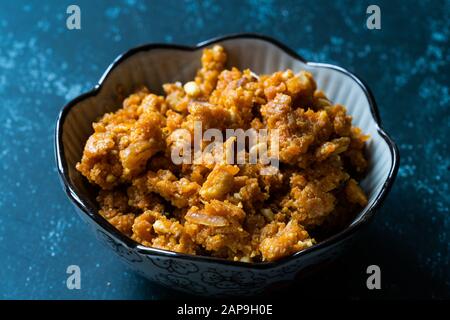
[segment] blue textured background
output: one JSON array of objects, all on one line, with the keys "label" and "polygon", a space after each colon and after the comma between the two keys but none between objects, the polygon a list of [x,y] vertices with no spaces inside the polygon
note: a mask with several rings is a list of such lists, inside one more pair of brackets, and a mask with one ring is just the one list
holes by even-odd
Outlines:
[{"label": "blue textured background", "polygon": [[[402,159],[397,181],[383,207],[356,247],[327,270],[281,294],[312,297],[391,298],[450,297],[449,252],[449,181],[450,165],[448,144],[450,115],[449,73],[450,1],[292,1],[154,1],[145,3],[130,0],[126,1],[0,1],[0,297],[33,299],[110,298],[158,299],[183,295],[151,283],[132,273],[105,247],[98,243],[91,232],[75,213],[58,182],[53,153],[53,136],[55,120],[60,109],[67,101],[92,87],[112,60],[130,47],[149,42],[193,44],[223,34],[239,32],[258,32],[277,38],[309,60],[340,65],[360,75],[370,86],[377,100],[384,126],[398,144]],[[370,31],[365,28],[366,8],[371,3],[379,4],[382,15],[382,30]],[[365,268],[371,264],[378,264],[382,271],[382,291],[367,291]],[[67,5],[74,3],[82,8],[82,30],[68,31],[65,25]],[[66,267],[71,264],[80,265],[82,272],[82,289],[71,291],[65,287]]]}]

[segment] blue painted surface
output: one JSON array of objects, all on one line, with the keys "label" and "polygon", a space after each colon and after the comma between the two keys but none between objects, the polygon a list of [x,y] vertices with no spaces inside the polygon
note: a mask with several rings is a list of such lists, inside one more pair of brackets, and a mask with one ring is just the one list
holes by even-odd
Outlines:
[{"label": "blue painted surface", "polygon": [[[98,243],[91,232],[75,214],[58,181],[53,154],[53,133],[56,116],[64,103],[93,86],[109,63],[120,53],[138,44],[156,42],[191,44],[220,35],[238,32],[258,32],[277,38],[310,60],[338,64],[360,75],[370,86],[378,102],[384,127],[398,143],[402,158],[398,179],[380,212],[352,251],[321,273],[278,294],[295,296],[369,298],[450,297],[449,252],[449,116],[450,112],[449,73],[450,1],[341,1],[157,1],[145,2],[128,0],[121,1],[1,1],[0,9],[0,298],[39,299],[71,299],[75,298],[104,299],[158,299],[184,296],[151,283],[130,271],[105,247]],[[382,269],[382,291],[375,292],[366,290],[366,266],[377,263]],[[368,31],[365,26],[367,6],[374,2],[382,8],[382,30]],[[81,7],[82,30],[66,30],[66,7],[74,3]],[[82,289],[70,291],[66,287],[66,266],[78,264],[82,271]]]}]

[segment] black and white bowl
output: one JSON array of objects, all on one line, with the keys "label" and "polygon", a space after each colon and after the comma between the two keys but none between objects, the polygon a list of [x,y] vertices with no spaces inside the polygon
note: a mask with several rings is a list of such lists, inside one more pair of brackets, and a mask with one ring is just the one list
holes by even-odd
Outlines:
[{"label": "black and white bowl", "polygon": [[[375,100],[367,86],[356,76],[342,68],[332,65],[306,61],[289,48],[272,39],[260,35],[239,34],[209,40],[192,47],[163,44],[149,44],[132,49],[117,58],[107,69],[94,89],[72,100],[62,109],[57,121],[55,136],[55,148],[58,171],[66,193],[83,219],[89,223],[100,240],[106,243],[133,269],[149,279],[172,288],[201,295],[253,295],[281,282],[292,280],[297,275],[316,270],[319,266],[334,259],[347,246],[361,228],[369,222],[393,184],[399,166],[399,153],[393,140],[382,130]],[[243,69],[248,68],[257,74],[270,73],[288,68],[298,71],[304,69],[313,74],[320,89],[324,91],[331,101],[345,105],[355,124],[371,137],[367,145],[370,166],[366,176],[361,184],[368,196],[369,203],[346,229],[310,248],[275,262],[267,263],[243,263],[208,257],[183,254],[142,246],[119,232],[98,213],[98,207],[95,200],[96,192],[75,168],[75,164],[80,160],[85,142],[93,130],[91,124],[103,114],[117,109],[125,96],[141,85],[145,85],[153,92],[162,93],[162,83],[192,80],[199,66],[202,49],[213,44],[223,44],[228,54],[228,64]]]}]

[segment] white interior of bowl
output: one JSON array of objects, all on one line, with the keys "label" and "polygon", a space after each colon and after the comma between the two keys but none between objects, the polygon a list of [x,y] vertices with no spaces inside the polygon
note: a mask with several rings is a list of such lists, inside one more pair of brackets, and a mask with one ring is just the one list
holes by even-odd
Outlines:
[{"label": "white interior of bowl", "polygon": [[[81,158],[85,141],[92,132],[91,124],[103,114],[120,108],[123,96],[118,94],[118,87],[125,94],[129,94],[139,86],[146,85],[152,92],[162,93],[162,83],[179,81],[184,82],[192,80],[200,64],[201,49],[194,51],[188,51],[177,49],[162,48],[138,52],[124,60],[109,73],[104,80],[101,90],[97,95],[84,99],[71,108],[64,122],[62,139],[71,182],[77,192],[89,192],[85,181],[75,169],[75,165]],[[331,101],[345,105],[348,111],[353,117],[353,123],[371,136],[368,146],[368,154],[370,158],[370,166],[365,179],[360,183],[369,196],[369,205],[357,218],[361,217],[375,200],[388,176],[392,163],[391,153],[386,142],[377,130],[377,125],[371,113],[369,100],[361,86],[350,76],[338,70],[328,68],[318,64],[306,64],[294,58],[272,43],[260,39],[238,38],[218,42],[225,47],[228,54],[228,66],[235,66],[241,69],[249,68],[257,74],[270,73],[289,68],[297,72],[303,69],[309,71],[314,75],[319,88],[323,90]]]}]

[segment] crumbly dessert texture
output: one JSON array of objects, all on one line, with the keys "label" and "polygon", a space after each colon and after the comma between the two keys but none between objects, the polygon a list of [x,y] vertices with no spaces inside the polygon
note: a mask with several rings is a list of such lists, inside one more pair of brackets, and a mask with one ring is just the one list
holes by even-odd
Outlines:
[{"label": "crumbly dessert texture", "polygon": [[[352,118],[347,114],[344,106],[331,103],[322,91],[318,90],[312,75],[304,70],[297,73],[287,70],[257,77],[250,70],[226,69],[227,56],[223,47],[217,45],[202,52],[201,67],[193,80],[183,85],[179,82],[164,84],[165,96],[155,95],[144,87],[123,100],[123,106],[115,112],[106,114],[93,124],[94,132],[86,142],[82,158],[76,167],[91,183],[99,187],[98,201],[100,214],[120,231],[143,245],[188,254],[214,256],[236,261],[250,262],[273,261],[310,247],[317,243],[313,234],[334,232],[348,224],[357,212],[367,204],[367,197],[357,182],[369,165],[363,151],[367,137],[360,129],[352,126]],[[222,129],[231,128],[279,130],[279,170],[271,175],[260,175],[262,164],[174,164],[171,158],[171,151],[177,141],[173,134],[176,129],[182,128],[194,132],[194,121],[202,121],[203,130],[210,128]]]}]

